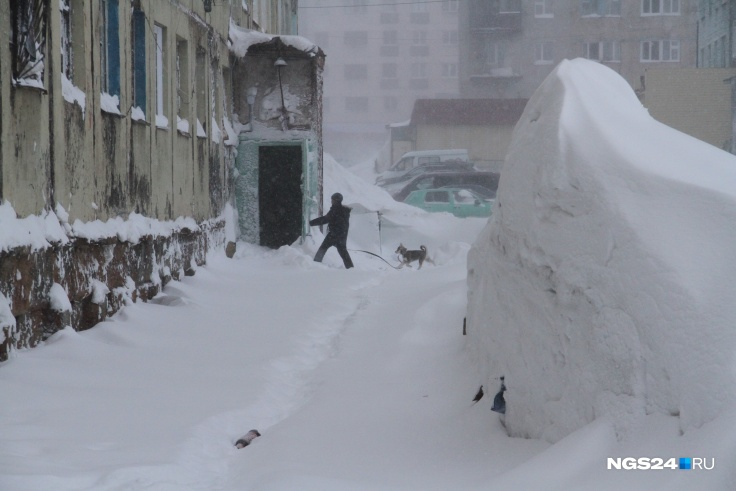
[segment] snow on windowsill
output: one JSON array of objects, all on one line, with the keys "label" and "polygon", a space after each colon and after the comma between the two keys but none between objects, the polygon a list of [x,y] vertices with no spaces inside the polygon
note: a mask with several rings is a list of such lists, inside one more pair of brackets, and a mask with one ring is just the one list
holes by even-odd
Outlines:
[{"label": "snow on windowsill", "polygon": [[181,119],[177,114],[177,131],[181,134],[185,136],[191,136],[190,131],[190,126],[188,120],[184,119]]},{"label": "snow on windowsill", "polygon": [[169,121],[167,117],[161,114],[156,114],[156,116],[155,123],[157,128],[162,129],[168,130],[169,128]]},{"label": "snow on windowsill", "polygon": [[119,109],[119,98],[117,95],[113,95],[102,92],[100,98],[101,110],[107,113],[122,116]]},{"label": "snow on windowsill", "polygon": [[71,104],[77,103],[80,107],[82,112],[82,118],[84,119],[86,112],[86,94],[72,83],[62,71],[61,77],[62,81],[62,94],[65,100]]},{"label": "snow on windowsill", "polygon": [[206,138],[207,136],[206,132],[203,127],[200,121],[197,118],[196,125],[197,135],[195,135],[199,138]]},{"label": "snow on windowsill", "polygon": [[13,84],[18,87],[23,87],[37,89],[46,92],[43,82],[37,79],[33,78],[25,78],[21,79],[13,79]]},{"label": "snow on windowsill", "polygon": [[227,138],[224,143],[228,146],[233,146],[237,145],[239,141],[237,132],[235,130],[231,121],[227,118],[223,118],[223,124],[226,135],[227,133]]},{"label": "snow on windowsill", "polygon": [[220,143],[222,139],[222,133],[217,124],[217,122],[213,117],[211,122],[212,126],[212,141],[216,143]]},{"label": "snow on windowsill", "polygon": [[136,106],[131,108],[131,120],[135,122],[147,123],[146,119],[145,114],[142,109],[138,106]]}]

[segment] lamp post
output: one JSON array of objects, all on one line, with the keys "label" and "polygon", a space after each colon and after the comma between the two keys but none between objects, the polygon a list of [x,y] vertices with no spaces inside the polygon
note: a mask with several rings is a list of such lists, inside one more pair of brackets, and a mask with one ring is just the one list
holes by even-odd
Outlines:
[{"label": "lamp post", "polygon": [[247,103],[249,107],[249,131],[253,131],[253,127],[254,115],[253,117],[255,100],[259,89],[255,86],[250,86],[246,91],[246,97]]},{"label": "lamp post", "polygon": [[281,73],[281,68],[288,65],[284,59],[280,57],[273,63],[277,70],[281,99],[282,104],[280,109],[281,113],[282,123],[282,130],[286,130],[288,126],[288,117],[286,108],[285,103]]}]

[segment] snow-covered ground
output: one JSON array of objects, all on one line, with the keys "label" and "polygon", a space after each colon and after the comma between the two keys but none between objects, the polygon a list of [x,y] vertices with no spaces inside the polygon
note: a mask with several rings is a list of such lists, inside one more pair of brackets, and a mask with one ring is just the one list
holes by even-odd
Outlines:
[{"label": "snow-covered ground", "polygon": [[[333,248],[320,265],[311,260],[321,240],[317,227],[306,242],[274,251],[241,243],[233,260],[216,250],[195,276],[171,283],[152,303],[128,305],[113,318],[86,332],[61,331],[37,348],[17,353],[0,367],[0,490],[117,490],[518,490],[736,490],[736,408],[726,405],[715,419],[683,433],[677,416],[654,413],[637,421],[622,437],[606,417],[599,418],[556,442],[508,437],[498,414],[489,410],[498,382],[488,373],[489,360],[479,360],[478,337],[461,334],[468,301],[467,256],[473,243],[476,259],[485,246],[477,240],[488,220],[455,218],[447,214],[429,214],[392,200],[385,192],[326,158],[325,197],[339,190],[353,209],[349,246],[357,268],[347,271]],[[702,458],[710,470],[606,470],[608,458],[629,458]],[[413,249],[426,244],[436,265],[398,270],[357,249],[376,252],[395,265],[394,250],[400,242]],[[52,216],[23,225],[40,228],[39,237],[54,237]],[[252,428],[263,435],[243,450],[234,449],[234,442]],[[547,391],[548,380],[541,376],[527,390]],[[487,394],[475,405],[471,401],[481,383]],[[531,346],[538,342],[526,331],[520,331]],[[642,290],[658,287],[641,278]]]}]

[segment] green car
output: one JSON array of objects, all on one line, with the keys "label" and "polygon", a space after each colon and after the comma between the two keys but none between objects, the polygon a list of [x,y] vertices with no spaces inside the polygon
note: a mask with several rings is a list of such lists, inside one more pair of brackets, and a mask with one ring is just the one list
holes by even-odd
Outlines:
[{"label": "green car", "polygon": [[403,202],[420,208],[430,212],[447,212],[461,218],[470,217],[487,217],[491,215],[492,201],[485,200],[475,193],[467,189],[459,188],[443,188],[439,189],[422,189],[411,192]]}]

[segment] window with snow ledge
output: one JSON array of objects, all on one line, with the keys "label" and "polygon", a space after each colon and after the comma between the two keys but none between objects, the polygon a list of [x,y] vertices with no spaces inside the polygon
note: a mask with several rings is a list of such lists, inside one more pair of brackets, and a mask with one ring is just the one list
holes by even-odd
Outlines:
[{"label": "window with snow ledge", "polygon": [[46,6],[47,2],[43,0],[17,0],[10,3],[11,21],[11,48],[13,52],[13,83],[17,86],[21,86],[44,89],[44,82],[46,38],[47,13]]},{"label": "window with snow ledge", "polygon": [[180,118],[182,117],[177,116],[177,129],[178,133],[182,135],[182,136],[191,137],[190,130],[190,125],[188,121],[188,120]]},{"label": "window with snow ledge", "polygon": [[103,102],[103,111],[115,114],[120,114],[119,106],[120,84],[120,53],[119,30],[119,5],[118,0],[99,0],[100,10],[100,71],[101,69],[100,77],[103,95],[106,94],[115,99],[118,104],[113,112],[110,107],[106,109]]},{"label": "window with snow ledge", "polygon": [[207,136],[206,132],[202,124],[198,118],[196,122],[197,128],[196,127],[197,134],[195,135],[199,138],[206,138]]},{"label": "window with snow ledge", "polygon": [[146,121],[147,98],[146,75],[146,23],[145,12],[139,9],[134,7],[131,20],[132,50],[132,85],[133,109],[131,115],[132,121]]},{"label": "window with snow ledge", "polygon": [[120,105],[118,96],[107,93],[101,93],[100,98],[100,107],[101,111],[110,114],[118,116],[122,116],[119,109]]},{"label": "window with snow ledge", "polygon": [[154,32],[156,56],[155,60],[156,74],[156,127],[161,129],[169,127],[169,122],[165,112],[165,102],[168,98],[166,78],[167,72],[165,51],[166,43],[166,28],[158,24],[154,24]]}]

